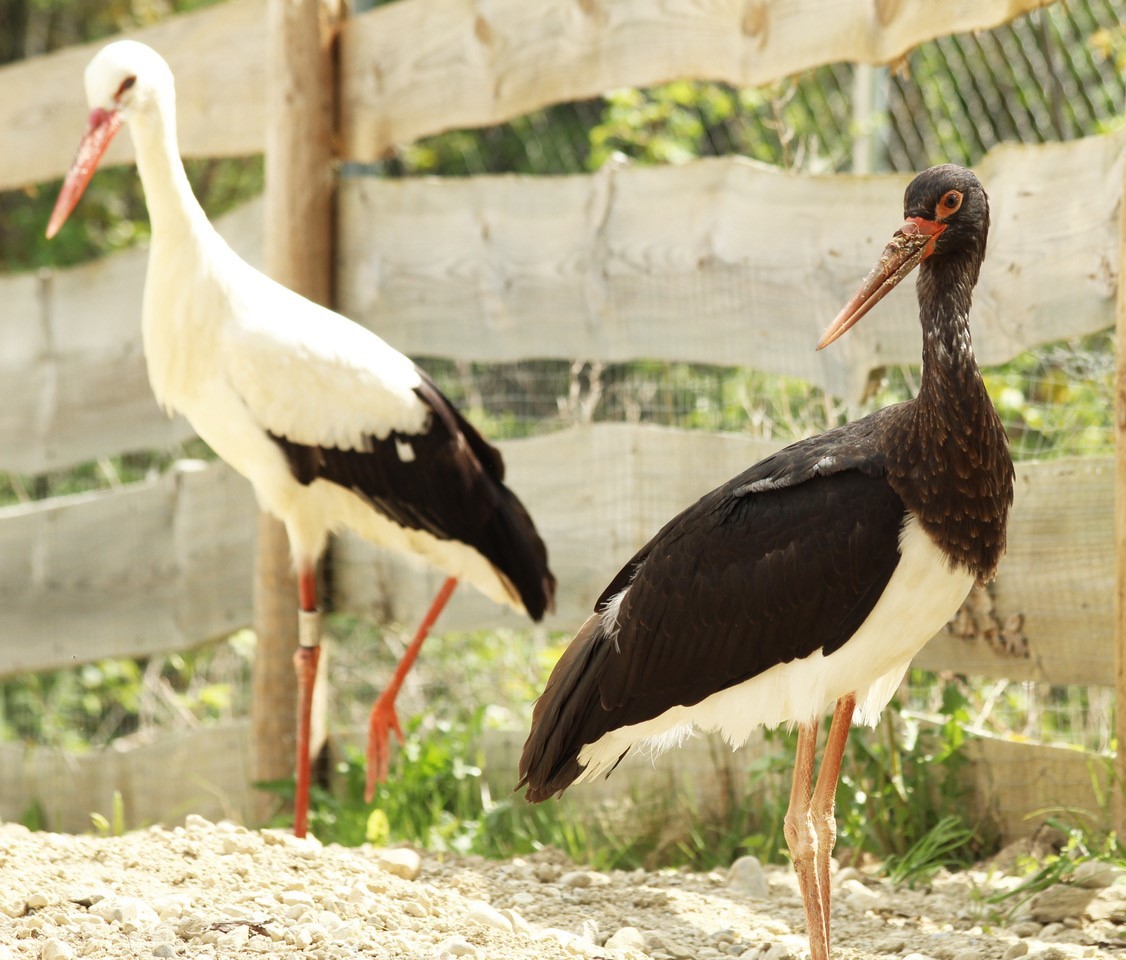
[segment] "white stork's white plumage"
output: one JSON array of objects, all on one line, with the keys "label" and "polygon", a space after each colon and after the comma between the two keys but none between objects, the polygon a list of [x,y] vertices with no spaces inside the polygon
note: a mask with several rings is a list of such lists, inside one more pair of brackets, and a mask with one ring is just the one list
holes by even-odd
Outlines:
[{"label": "white stork's white plumage", "polygon": [[[545,548],[524,508],[503,483],[503,461],[412,362],[365,328],[288,290],[242,261],[212,227],[191,190],[176,143],[174,78],[165,61],[147,45],[121,40],[102,49],[87,66],[85,83],[90,112],[87,130],[59,196],[46,234],[53,237],[76,205],[102,154],[123,122],[130,128],[151,222],[152,236],[142,315],[144,349],[153,393],[166,412],[183,414],[219,456],[250,480],[263,507],[284,521],[299,575],[302,648],[316,649],[319,639],[314,570],[330,532],[346,527],[372,541],[420,557],[492,598],[539,619],[552,604],[554,580],[548,569]],[[369,779],[385,771],[387,729],[397,730],[392,692],[381,718],[373,711],[373,739],[384,739],[375,765],[369,744]],[[303,834],[308,757],[299,742],[296,830]],[[303,682],[310,690],[316,655],[305,658]]]}]

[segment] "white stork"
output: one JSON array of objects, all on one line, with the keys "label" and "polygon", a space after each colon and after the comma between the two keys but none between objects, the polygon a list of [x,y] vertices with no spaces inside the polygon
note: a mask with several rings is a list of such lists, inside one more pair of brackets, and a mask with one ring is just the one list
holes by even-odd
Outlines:
[{"label": "white stork", "polygon": [[450,576],[387,690],[373,709],[369,728],[368,792],[386,772],[389,730],[399,733],[393,697],[426,632],[458,580],[467,581],[496,602],[508,604],[537,620],[553,605],[554,583],[543,544],[525,508],[503,482],[503,460],[415,364],[365,328],[290,291],[239,259],[212,227],[191,190],[176,143],[174,75],[153,49],[131,40],[105,46],[89,63],[84,76],[90,119],[46,230],[52,238],[73,210],[107,146],[123,122],[129,125],[153,229],[141,320],[150,387],[165,412],[183,414],[217,454],[252,483],[262,507],[284,521],[298,573],[300,645],[296,655],[302,695],[299,718],[295,831],[304,836],[307,815],[309,710],[321,639],[314,568],[330,533],[347,527],[372,542],[423,558]]}]

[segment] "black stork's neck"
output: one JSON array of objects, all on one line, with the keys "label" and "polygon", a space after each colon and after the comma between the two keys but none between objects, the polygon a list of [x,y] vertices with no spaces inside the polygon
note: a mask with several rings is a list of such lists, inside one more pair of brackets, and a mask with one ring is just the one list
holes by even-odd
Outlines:
[{"label": "black stork's neck", "polygon": [[917,285],[923,336],[923,367],[919,395],[903,406],[897,432],[888,449],[889,478],[906,505],[951,560],[984,580],[992,578],[1005,548],[1005,530],[1013,488],[1013,469],[1005,433],[985,387],[973,353],[968,317],[981,258],[937,256],[922,263]]}]

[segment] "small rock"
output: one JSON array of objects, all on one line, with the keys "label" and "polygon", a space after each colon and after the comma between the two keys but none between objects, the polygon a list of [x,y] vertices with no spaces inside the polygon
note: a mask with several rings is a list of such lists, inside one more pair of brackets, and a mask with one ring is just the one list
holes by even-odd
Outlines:
[{"label": "small rock", "polygon": [[153,956],[159,958],[168,958],[175,957],[177,952],[175,947],[168,943],[162,943],[153,948]]},{"label": "small rock", "polygon": [[935,960],[930,956],[916,951],[905,956],[902,960]]},{"label": "small rock", "polygon": [[421,871],[421,857],[417,852],[409,848],[380,849],[374,852],[374,860],[382,870],[405,880],[412,881],[416,880]]},{"label": "small rock", "polygon": [[1096,894],[1092,890],[1057,884],[1039,893],[1030,903],[1030,914],[1033,919],[1045,923],[1058,922],[1067,917],[1080,917],[1084,915],[1088,905]]},{"label": "small rock", "polygon": [[593,886],[593,874],[589,871],[576,870],[565,873],[560,877],[558,881],[561,885],[575,889],[584,889]]},{"label": "small rock", "polygon": [[865,911],[869,909],[873,909],[879,904],[881,899],[878,893],[872,890],[856,879],[848,879],[841,886],[841,891],[844,895],[844,903],[853,909],[859,911]]},{"label": "small rock", "polygon": [[511,933],[513,929],[513,923],[495,908],[486,902],[479,900],[469,900],[466,918],[496,929]]},{"label": "small rock", "polygon": [[789,944],[781,942],[776,942],[771,944],[764,952],[760,954],[760,960],[796,960],[797,955],[794,950]]},{"label": "small rock", "polygon": [[605,944],[606,949],[623,951],[630,950],[641,952],[645,949],[646,941],[640,930],[635,927],[627,926],[621,928],[608,938]]},{"label": "small rock", "polygon": [[738,858],[731,866],[728,872],[727,884],[729,889],[755,899],[768,899],[769,891],[764,872],[760,862],[756,857],[748,855]]},{"label": "small rock", "polygon": [[1073,874],[1073,885],[1089,889],[1097,889],[1109,887],[1115,883],[1117,879],[1126,873],[1121,867],[1113,864],[1093,860],[1085,861],[1077,866]]},{"label": "small rock", "polygon": [[1043,925],[1035,921],[1027,920],[1012,924],[1008,929],[1013,935],[1023,939],[1037,937],[1041,931]]},{"label": "small rock", "polygon": [[846,880],[861,880],[863,875],[854,867],[849,866],[841,869],[831,877],[831,885],[835,888],[839,888]]},{"label": "small rock", "polygon": [[73,960],[75,953],[72,947],[60,940],[53,939],[44,940],[40,953],[41,960]]},{"label": "small rock", "polygon": [[646,949],[655,958],[660,952],[676,960],[692,960],[695,955],[695,951],[676,940],[655,931],[646,931],[645,935]]},{"label": "small rock", "polygon": [[968,949],[959,951],[953,955],[953,960],[984,960],[983,953],[980,949]]},{"label": "small rock", "polygon": [[1115,923],[1121,923],[1126,922],[1126,889],[1117,884],[1113,886],[1100,889],[1087,908],[1087,916],[1094,920],[1106,920]]},{"label": "small rock", "polygon": [[44,908],[48,905],[50,901],[47,895],[41,892],[36,892],[27,897],[26,905],[27,909],[35,910]]},{"label": "small rock", "polygon": [[1011,945],[1002,955],[1002,960],[1014,960],[1027,954],[1029,950],[1028,944],[1024,942],[1018,942]]},{"label": "small rock", "polygon": [[159,924],[161,919],[157,913],[146,901],[133,897],[110,895],[89,907],[89,914],[100,916],[108,922],[119,924],[125,932],[135,932],[152,928]]}]

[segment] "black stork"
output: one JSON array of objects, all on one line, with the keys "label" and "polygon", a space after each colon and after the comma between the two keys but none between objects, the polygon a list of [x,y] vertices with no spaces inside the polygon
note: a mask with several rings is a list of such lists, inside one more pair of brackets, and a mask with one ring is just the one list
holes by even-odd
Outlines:
[{"label": "black stork", "polygon": [[[984,255],[989,222],[988,198],[973,172],[943,164],[916,176],[905,191],[905,220],[858,291],[827,329],[817,348],[834,342],[917,265],[924,365],[917,397],[786,447],[711,492],[666,524],[616,575],[561,658],[537,703],[519,767],[529,801],[539,802],[576,783],[610,772],[635,745],[670,746],[692,728],[716,730],[737,747],[760,725],[797,724],[798,736],[794,777],[784,831],[802,892],[813,960],[827,960],[830,940],[829,857],[836,838],[834,799],[845,744],[852,719],[874,725],[919,649],[952,617],[976,580],[991,580],[1004,551],[1014,472],[1005,434],[975,363],[968,322],[971,298]],[[836,704],[816,783],[814,769],[819,717]]]},{"label": "black stork", "polygon": [[143,342],[150,384],[163,409],[183,414],[215,452],[251,482],[262,506],[285,523],[298,575],[300,646],[296,657],[300,686],[295,833],[304,837],[308,804],[310,707],[319,654],[320,628],[315,569],[329,534],[347,527],[369,541],[423,559],[449,576],[384,693],[374,705],[369,723],[368,794],[387,771],[390,732],[400,735],[394,698],[429,628],[460,579],[538,620],[552,607],[555,581],[548,567],[546,549],[525,507],[505,484],[503,459],[415,364],[367,329],[290,291],[242,261],[212,227],[191,190],[177,147],[174,78],[164,58],[142,43],[124,39],[101,48],[86,68],[85,83],[90,112],[86,131],[60,192],[46,235],[54,236],[73,210],[108,145],[123,123],[130,128],[153,231],[142,311]]}]

